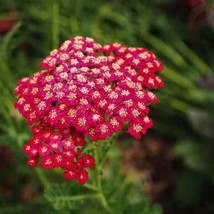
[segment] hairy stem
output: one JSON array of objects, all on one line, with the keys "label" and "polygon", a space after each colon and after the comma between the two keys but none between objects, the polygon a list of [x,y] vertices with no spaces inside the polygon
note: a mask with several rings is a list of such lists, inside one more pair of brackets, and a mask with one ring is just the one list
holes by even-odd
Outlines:
[{"label": "hairy stem", "polygon": [[[96,181],[97,187],[99,194],[101,203],[104,208],[108,213],[112,213],[112,211],[109,205],[104,192],[103,189],[102,182],[101,169],[99,165],[96,168]],[[98,159],[98,155],[95,156],[96,160]]]},{"label": "hairy stem", "polygon": [[101,203],[103,207],[108,213],[112,213],[112,210],[109,204],[103,189],[102,176],[102,167],[105,162],[107,155],[111,147],[113,142],[114,142],[117,137],[117,135],[113,135],[111,138],[107,139],[107,141],[102,143],[106,144],[105,145],[105,147],[101,149],[104,149],[104,152],[102,153],[102,157],[100,157],[100,150],[97,148],[95,151],[95,156],[96,166],[95,170],[96,184],[97,190],[99,194]]}]

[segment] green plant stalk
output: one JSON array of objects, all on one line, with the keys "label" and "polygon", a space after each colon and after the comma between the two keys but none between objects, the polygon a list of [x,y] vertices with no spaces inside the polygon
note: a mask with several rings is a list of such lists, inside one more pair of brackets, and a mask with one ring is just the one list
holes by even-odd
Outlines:
[{"label": "green plant stalk", "polygon": [[53,1],[52,10],[52,14],[51,18],[52,24],[52,47],[53,49],[57,47],[58,47],[59,43],[59,8],[58,1],[56,0]]},{"label": "green plant stalk", "polygon": [[173,99],[171,103],[171,106],[180,111],[186,113],[187,111],[190,107],[190,106],[183,102],[177,99]]},{"label": "green plant stalk", "polygon": [[60,199],[64,201],[76,201],[85,199],[89,198],[89,199],[93,197],[96,198],[96,197],[100,197],[99,194],[81,194],[83,195],[71,196],[64,196],[60,197],[62,198],[58,197],[59,201]]},{"label": "green plant stalk", "polygon": [[[1,108],[0,106],[0,112],[3,117],[4,117],[5,121],[7,124],[7,126],[13,126],[13,121],[11,117],[8,112],[8,110],[4,107],[6,106],[2,106]],[[6,126],[5,129],[6,131]]]},{"label": "green plant stalk", "polygon": [[5,36],[0,50],[0,54],[1,58],[4,57],[4,61],[6,59],[8,54],[8,50],[10,50],[10,47],[9,47],[12,42],[12,41],[14,38],[14,36],[20,28],[21,26],[21,22],[18,22],[12,30],[8,32],[6,36]]},{"label": "green plant stalk", "polygon": [[105,161],[107,157],[107,155],[109,151],[110,150],[113,143],[117,138],[118,136],[117,132],[116,134],[114,134],[109,138],[107,142],[107,146],[105,152],[105,153],[100,163],[100,167],[102,167],[105,162]]},{"label": "green plant stalk", "polygon": [[146,33],[141,32],[143,30],[138,29],[138,32],[139,30],[142,35],[143,39],[144,40],[154,47],[160,52],[161,52],[167,57],[177,66],[180,68],[181,67],[185,67],[186,63],[186,62],[180,54],[175,50],[164,42],[158,38],[149,33],[145,34]]},{"label": "green plant stalk", "polygon": [[49,185],[49,182],[46,176],[42,170],[42,169],[37,167],[36,170],[37,177],[38,177],[42,185],[45,187]]},{"label": "green plant stalk", "polygon": [[[104,209],[109,213],[113,213],[111,208],[106,197],[103,189],[102,178],[102,168],[105,161],[108,153],[111,148],[112,144],[115,140],[117,138],[118,134],[113,134],[112,137],[108,138],[106,142],[103,141],[99,143],[102,147],[102,142],[105,146],[105,151],[102,155],[102,157],[100,157],[100,150],[101,149],[97,148],[94,150],[95,162],[95,174],[94,172],[95,178],[95,183],[94,185],[90,185],[89,183],[89,189],[96,191],[99,196],[100,201]],[[94,144],[91,141],[89,145]]]},{"label": "green plant stalk", "polygon": [[163,104],[167,102],[169,102],[169,106],[175,109],[180,111],[181,112],[186,113],[187,111],[191,106],[191,105],[186,102],[183,101],[175,98],[173,97],[169,97],[169,95],[160,95],[159,93],[158,98],[159,96],[159,101],[160,105],[162,102]]},{"label": "green plant stalk", "polygon": [[75,35],[79,34],[80,30],[79,22],[78,22],[80,14],[82,14],[82,0],[77,0],[73,6],[75,9],[73,15],[72,13],[72,18],[67,21],[70,22],[71,32],[74,36]]},{"label": "green plant stalk", "polygon": [[96,180],[96,184],[99,195],[100,200],[102,205],[104,208],[108,213],[112,213],[112,211],[108,203],[104,193],[103,190],[102,184],[101,171],[101,166],[99,162],[98,164],[99,156],[99,150],[96,150],[95,155],[96,166],[95,171]]},{"label": "green plant stalk", "polygon": [[[0,88],[2,92],[1,94],[2,98],[0,98],[0,100],[2,104],[0,110],[0,111],[2,114],[2,115],[7,123],[8,126],[13,126],[13,119],[11,118],[10,111],[13,107],[13,98],[9,90],[0,80]],[[4,97],[6,97],[6,99],[1,99]]]},{"label": "green plant stalk", "polygon": [[94,191],[98,191],[97,188],[90,184],[87,184],[87,183],[82,186],[84,187]]},{"label": "green plant stalk", "polygon": [[100,199],[103,206],[105,208],[108,213],[113,213],[112,210],[109,205],[104,194],[100,194]]},{"label": "green plant stalk", "polygon": [[187,89],[187,90],[191,89],[195,89],[196,87],[194,83],[181,75],[177,72],[172,70],[168,67],[165,64],[164,69],[164,70],[162,74],[162,75],[166,77],[177,84],[178,85],[183,88]]},{"label": "green plant stalk", "polygon": [[12,88],[15,81],[14,74],[9,67],[9,62],[8,58],[9,54],[11,51],[11,45],[15,36],[19,30],[21,26],[21,22],[18,22],[12,30],[8,32],[4,38],[2,43],[0,47],[0,70],[1,68],[0,76],[1,82],[2,82],[6,83],[7,87]]},{"label": "green plant stalk", "polygon": [[211,68],[199,57],[182,41],[178,41],[177,43],[176,41],[176,46],[179,51],[184,54],[186,58],[199,70],[200,70],[201,74],[204,74],[205,75],[211,71]]},{"label": "green plant stalk", "polygon": [[[98,145],[103,146],[104,144],[105,148],[104,153],[102,153],[102,158],[100,155],[100,150],[99,146],[96,145],[95,142],[90,142],[89,138],[88,140],[87,138],[88,144],[88,145],[84,151],[83,154],[84,154],[91,150],[93,151],[95,160],[94,179],[92,184],[88,183],[87,183],[82,186],[94,192],[90,194],[81,195],[77,196],[70,196],[64,197],[63,195],[63,200],[80,200],[89,198],[93,197],[99,199],[103,207],[106,211],[108,213],[113,213],[113,212],[108,202],[108,200],[105,195],[103,188],[102,175],[102,167],[106,159],[106,157],[108,153],[111,148],[112,143],[114,142],[118,135],[119,134],[115,134],[109,138],[105,141],[100,141]],[[49,183],[46,177],[41,169],[37,169],[37,175],[43,186],[45,186],[49,185]],[[58,171],[60,170],[55,170],[56,173],[60,172]],[[97,147],[96,148],[96,149],[93,148]],[[103,149],[103,147],[100,148]]]},{"label": "green plant stalk", "polygon": [[91,150],[93,150],[97,147],[96,146],[95,142],[91,142],[89,138],[87,141],[86,139],[87,143],[87,146],[83,149],[82,153],[85,154]]}]

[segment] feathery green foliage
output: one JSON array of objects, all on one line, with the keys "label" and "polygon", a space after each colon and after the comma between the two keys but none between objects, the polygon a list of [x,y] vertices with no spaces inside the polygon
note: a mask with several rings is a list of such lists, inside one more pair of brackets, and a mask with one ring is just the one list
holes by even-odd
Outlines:
[{"label": "feathery green foliage", "polygon": [[[197,47],[187,45],[189,35],[185,26],[173,13],[164,12],[158,5],[169,2],[168,0],[158,1],[146,1],[136,0],[132,1],[112,0],[108,1],[100,0],[93,1],[89,0],[50,0],[46,1],[42,0],[33,1],[19,0],[1,0],[0,17],[4,17],[6,10],[14,10],[18,12],[18,22],[8,33],[0,37],[0,146],[7,145],[12,151],[15,164],[12,169],[13,177],[17,177],[15,185],[20,187],[15,191],[16,198],[11,201],[6,201],[1,195],[0,200],[1,213],[33,213],[36,209],[37,213],[71,213],[84,213],[88,214],[105,213],[113,213],[158,214],[163,212],[159,205],[151,205],[146,199],[142,189],[142,182],[132,181],[132,175],[124,176],[120,164],[120,156],[122,149],[117,149],[111,140],[107,143],[99,142],[90,145],[83,152],[93,153],[97,150],[98,167],[91,174],[90,184],[81,187],[75,182],[66,182],[58,177],[58,171],[50,172],[38,169],[34,171],[25,165],[26,159],[21,153],[21,148],[30,138],[30,133],[25,123],[13,106],[14,100],[13,90],[20,78],[30,75],[40,69],[38,64],[53,48],[57,48],[61,42],[77,35],[92,37],[104,44],[115,41],[120,42],[128,46],[137,46],[152,49],[165,65],[165,70],[161,75],[165,83],[165,89],[158,94],[159,104],[153,108],[151,112],[155,127],[148,133],[157,135],[161,138],[176,142],[175,151],[183,160],[184,165],[176,186],[175,197],[178,202],[186,206],[196,206],[198,211],[201,208],[194,204],[204,204],[203,194],[204,186],[213,191],[213,157],[214,147],[212,143],[213,135],[211,131],[214,113],[213,108],[213,91],[198,86],[199,80],[206,77],[213,69],[210,65],[213,59],[208,49],[201,39]],[[44,195],[47,201],[40,197],[27,205],[21,204],[19,195],[23,187],[21,182],[25,174],[35,183],[31,184],[37,187],[42,184],[45,188]],[[207,193],[206,200],[206,209],[203,213],[209,210],[213,214],[212,197]],[[213,40],[213,34],[205,29],[206,41]],[[58,210],[52,209],[51,205]]]}]

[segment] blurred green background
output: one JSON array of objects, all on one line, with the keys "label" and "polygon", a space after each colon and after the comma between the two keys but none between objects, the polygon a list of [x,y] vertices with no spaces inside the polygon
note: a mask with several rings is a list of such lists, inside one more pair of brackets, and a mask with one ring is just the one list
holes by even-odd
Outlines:
[{"label": "blurred green background", "polygon": [[[161,74],[166,87],[158,92],[159,104],[151,108],[151,116],[154,120],[154,126],[140,142],[135,142],[125,135],[119,139],[120,143],[115,146],[116,156],[115,160],[120,163],[118,167],[126,174],[134,173],[139,179],[141,184],[140,188],[149,203],[158,203],[162,208],[164,214],[214,214],[214,71],[214,1],[198,0],[134,0],[130,1],[114,0],[105,1],[100,0],[0,0],[0,7],[0,213],[34,213],[35,208],[39,213],[63,213],[54,209],[42,196],[43,188],[40,181],[43,179],[39,170],[33,170],[26,166],[26,157],[22,152],[22,146],[30,137],[29,128],[13,106],[15,99],[13,91],[19,79],[32,74],[39,70],[39,62],[53,49],[59,47],[61,42],[77,35],[92,37],[102,44],[117,42],[130,46],[145,47],[152,50],[166,67]],[[160,213],[157,211],[139,211],[135,208],[128,213]],[[50,201],[50,191],[46,190],[46,198]],[[85,211],[81,213],[90,213]]]}]

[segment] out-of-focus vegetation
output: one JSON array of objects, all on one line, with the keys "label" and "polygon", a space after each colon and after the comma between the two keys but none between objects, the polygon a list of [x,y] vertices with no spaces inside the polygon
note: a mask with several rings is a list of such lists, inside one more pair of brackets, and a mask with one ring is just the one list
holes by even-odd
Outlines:
[{"label": "out-of-focus vegetation", "polygon": [[[58,47],[61,42],[77,35],[92,37],[101,43],[118,42],[130,46],[145,47],[152,50],[162,61],[166,68],[161,75],[165,83],[165,88],[158,93],[159,103],[150,111],[155,124],[149,135],[152,142],[155,138],[158,143],[142,142],[137,144],[149,144],[148,148],[141,148],[138,161],[130,167],[135,170],[135,176],[129,177],[124,186],[120,185],[123,170],[132,175],[133,171],[127,172],[121,165],[125,164],[121,158],[121,164],[118,164],[120,155],[124,151],[124,147],[132,152],[132,140],[128,138],[120,138],[121,146],[117,145],[111,153],[109,159],[113,168],[105,173],[114,172],[107,176],[110,180],[111,186],[106,185],[106,193],[111,198],[113,207],[120,213],[161,213],[159,206],[153,206],[148,203],[143,192],[142,182],[146,185],[145,170],[149,171],[152,167],[158,169],[158,164],[164,161],[173,168],[172,172],[176,175],[165,189],[170,193],[162,193],[156,199],[163,207],[164,213],[170,214],[185,213],[203,214],[214,213],[214,203],[212,194],[214,190],[214,78],[213,70],[214,52],[213,48],[214,28],[213,1],[174,0],[148,1],[135,0],[131,1],[113,0],[108,1],[100,0],[49,0],[45,1],[39,0],[32,1],[22,0],[1,0],[0,5],[0,164],[0,213],[29,213],[36,209],[39,213],[58,213],[51,204],[67,213],[66,208],[73,208],[71,197],[74,192],[71,191],[73,187],[67,190],[63,180],[57,177],[57,172],[44,172],[38,169],[34,170],[26,166],[26,157],[22,153],[22,146],[30,137],[30,132],[25,122],[13,107],[14,99],[13,90],[20,78],[30,75],[39,70],[38,64],[51,50]],[[94,213],[99,207],[95,201],[85,202],[81,201],[77,209],[79,213]],[[151,174],[162,179],[162,183],[167,183],[169,174],[162,171],[156,170]],[[54,183],[46,187],[44,200],[42,185],[48,182]],[[147,156],[148,167],[143,167]],[[47,174],[49,181],[46,180],[43,173]],[[80,188],[76,193],[86,191]],[[59,197],[65,202],[57,201]],[[171,163],[176,160],[176,165]],[[122,208],[122,203],[126,204]]]}]

